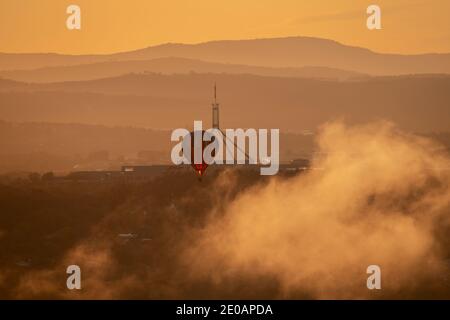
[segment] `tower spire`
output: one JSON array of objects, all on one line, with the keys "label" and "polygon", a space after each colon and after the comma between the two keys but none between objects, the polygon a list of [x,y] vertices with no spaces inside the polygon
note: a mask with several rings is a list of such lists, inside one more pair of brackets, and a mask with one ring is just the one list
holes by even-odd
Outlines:
[{"label": "tower spire", "polygon": [[214,83],[214,101],[212,104],[212,127],[215,128],[219,129],[219,103],[217,103],[217,92],[216,83]]}]

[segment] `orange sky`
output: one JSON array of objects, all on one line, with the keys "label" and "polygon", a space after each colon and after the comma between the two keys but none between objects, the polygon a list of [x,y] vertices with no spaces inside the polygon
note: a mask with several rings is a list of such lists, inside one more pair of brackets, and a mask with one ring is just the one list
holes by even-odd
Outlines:
[{"label": "orange sky", "polygon": [[[152,45],[169,42],[197,43],[212,40],[293,36],[297,35],[330,38],[346,44],[366,47],[381,52],[414,53],[433,52],[450,52],[450,0],[442,0],[250,0],[80,0],[0,0],[0,52],[53,52],[77,54],[90,53],[106,53],[136,49]],[[382,8],[382,30],[369,31],[366,27],[366,7],[374,3]],[[70,4],[80,5],[82,13],[82,29],[70,31],[66,27],[66,7]]]}]

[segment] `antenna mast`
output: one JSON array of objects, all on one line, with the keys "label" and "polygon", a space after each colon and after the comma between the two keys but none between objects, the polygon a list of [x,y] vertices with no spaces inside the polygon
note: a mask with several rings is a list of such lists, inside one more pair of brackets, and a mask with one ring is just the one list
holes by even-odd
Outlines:
[{"label": "antenna mast", "polygon": [[214,84],[214,101],[212,104],[212,128],[220,129],[219,128],[219,103],[217,103],[216,86],[216,84]]}]

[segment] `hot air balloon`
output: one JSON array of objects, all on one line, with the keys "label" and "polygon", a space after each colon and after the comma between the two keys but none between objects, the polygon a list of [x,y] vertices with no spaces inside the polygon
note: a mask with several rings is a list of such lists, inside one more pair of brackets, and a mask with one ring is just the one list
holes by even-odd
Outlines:
[{"label": "hot air balloon", "polygon": [[[215,141],[215,137],[210,137],[210,139],[202,139],[201,152],[201,156],[202,162],[199,164],[195,164],[195,158],[194,141],[195,131],[191,132],[190,131],[191,151],[191,157],[190,162],[192,166],[196,172],[200,181],[208,165],[204,160],[203,152],[207,145]],[[214,84],[214,101],[212,104],[212,123],[214,129],[219,129],[219,105],[216,98],[216,84]],[[203,130],[201,132],[201,137],[204,137],[205,134],[210,135]],[[204,140],[210,140],[208,141],[202,141]],[[214,151],[212,155],[214,156]]]},{"label": "hot air balloon", "polygon": [[[191,132],[191,164],[194,169],[200,178],[203,175],[205,171],[208,166],[208,164],[204,162],[203,152],[205,148],[209,142],[207,141],[203,141],[202,139],[201,152],[201,158],[202,162],[200,164],[196,164],[194,158],[195,160],[195,153],[199,151],[195,149],[194,144],[194,132]],[[204,136],[203,135],[205,131],[202,131],[202,137]]]},{"label": "hot air balloon", "polygon": [[[197,174],[200,179],[204,174],[208,166],[209,165],[205,162],[203,154],[204,150],[210,143],[214,142],[214,137],[211,138],[210,141],[203,141],[203,136],[205,135],[209,135],[209,133],[208,133],[203,130],[201,132],[201,139],[202,137],[201,146],[201,150],[196,150],[195,147],[195,131],[190,132],[189,137],[187,136],[186,135],[185,139],[190,139],[191,149],[190,161],[191,165]],[[201,152],[201,163],[195,163],[195,156],[196,152]],[[214,155],[214,151],[213,154],[211,155]]]}]

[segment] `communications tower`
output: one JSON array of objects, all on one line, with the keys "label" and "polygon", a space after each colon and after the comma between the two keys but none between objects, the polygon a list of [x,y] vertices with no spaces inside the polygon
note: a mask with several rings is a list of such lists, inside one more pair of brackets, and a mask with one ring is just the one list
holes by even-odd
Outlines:
[{"label": "communications tower", "polygon": [[219,103],[217,103],[216,88],[216,84],[214,84],[214,101],[212,104],[212,128],[220,129],[219,128]]}]

